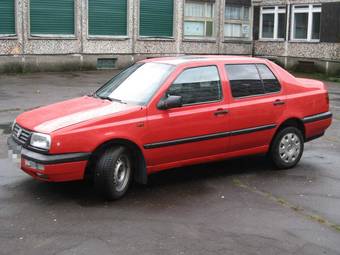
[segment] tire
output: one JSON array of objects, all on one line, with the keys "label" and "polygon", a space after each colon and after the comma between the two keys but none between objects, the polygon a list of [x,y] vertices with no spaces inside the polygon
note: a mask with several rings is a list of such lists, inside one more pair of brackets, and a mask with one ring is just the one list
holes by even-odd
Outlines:
[{"label": "tire", "polygon": [[270,157],[275,166],[281,169],[288,169],[294,167],[300,160],[303,153],[304,147],[304,139],[302,134],[300,130],[295,127],[286,127],[279,131],[276,135],[271,145],[270,153]]},{"label": "tire", "polygon": [[133,175],[133,163],[130,155],[127,149],[121,146],[116,146],[107,149],[103,152],[98,161],[96,165],[95,172],[95,176],[94,180],[97,190],[104,195],[107,199],[112,200],[116,200],[124,196],[128,189],[131,183]]}]

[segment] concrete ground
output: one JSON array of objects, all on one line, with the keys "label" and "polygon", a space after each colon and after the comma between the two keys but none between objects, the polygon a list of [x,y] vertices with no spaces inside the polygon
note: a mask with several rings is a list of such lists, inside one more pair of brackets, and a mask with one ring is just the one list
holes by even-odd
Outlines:
[{"label": "concrete ground", "polygon": [[147,186],[134,186],[123,200],[110,203],[103,200],[94,192],[92,187],[81,182],[52,184],[39,182],[24,174],[7,159],[7,150],[5,142],[9,132],[9,124],[20,112],[41,105],[89,93],[112,76],[113,70],[103,72],[46,73],[0,76],[0,254],[101,254],[302,254],[340,254],[340,84],[328,83],[334,120],[333,124],[324,137],[306,144],[304,156],[296,168],[283,171],[276,170],[261,157],[253,157],[166,171],[152,176]]}]

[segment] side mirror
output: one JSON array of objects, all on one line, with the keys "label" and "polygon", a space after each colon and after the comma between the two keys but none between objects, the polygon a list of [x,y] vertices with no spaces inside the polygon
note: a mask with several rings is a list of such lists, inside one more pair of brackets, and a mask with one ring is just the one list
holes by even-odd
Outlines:
[{"label": "side mirror", "polygon": [[177,96],[171,95],[166,98],[161,99],[158,103],[157,106],[157,108],[161,110],[165,110],[173,108],[180,107],[182,106],[182,98],[181,96]]}]

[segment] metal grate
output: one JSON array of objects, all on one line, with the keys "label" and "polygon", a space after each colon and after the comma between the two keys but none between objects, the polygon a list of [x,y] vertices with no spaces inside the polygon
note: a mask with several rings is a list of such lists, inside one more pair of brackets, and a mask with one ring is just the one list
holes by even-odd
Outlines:
[{"label": "metal grate", "polygon": [[17,124],[15,124],[15,125],[12,132],[12,136],[15,137],[16,140],[23,144],[25,144],[29,141],[31,134],[31,132],[21,127]]},{"label": "metal grate", "polygon": [[98,58],[97,61],[97,69],[111,69],[116,68],[116,66],[117,58]]}]

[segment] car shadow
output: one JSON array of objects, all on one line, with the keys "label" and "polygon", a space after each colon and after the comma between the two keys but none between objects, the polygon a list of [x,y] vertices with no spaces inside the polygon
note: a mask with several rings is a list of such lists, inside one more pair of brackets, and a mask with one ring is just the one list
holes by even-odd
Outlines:
[{"label": "car shadow", "polygon": [[193,195],[196,191],[202,194],[216,191],[210,188],[208,184],[221,180],[227,184],[235,176],[239,177],[243,175],[255,175],[268,174],[277,170],[264,156],[252,156],[247,157],[185,167],[172,169],[153,174],[149,176],[148,185],[143,185],[133,184],[129,191],[123,199],[113,202],[108,202],[99,194],[95,190],[93,184],[86,182],[46,183],[27,178],[19,184],[21,191],[25,193],[25,197],[30,193],[32,201],[36,201],[53,204],[63,202],[74,202],[84,207],[94,207],[106,204],[112,205],[116,204],[127,206],[132,202],[136,204],[141,201],[167,201],[167,195],[170,200],[177,196],[185,196],[187,193]]}]

